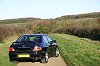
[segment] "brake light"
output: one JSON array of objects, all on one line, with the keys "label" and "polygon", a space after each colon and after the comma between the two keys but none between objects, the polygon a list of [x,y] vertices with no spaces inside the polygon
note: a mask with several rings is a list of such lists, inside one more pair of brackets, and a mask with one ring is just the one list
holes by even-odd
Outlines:
[{"label": "brake light", "polygon": [[37,46],[35,46],[33,50],[33,51],[37,51],[35,52],[40,51],[43,49],[41,47]]},{"label": "brake light", "polygon": [[9,51],[15,51],[13,47],[11,47],[10,46]]}]

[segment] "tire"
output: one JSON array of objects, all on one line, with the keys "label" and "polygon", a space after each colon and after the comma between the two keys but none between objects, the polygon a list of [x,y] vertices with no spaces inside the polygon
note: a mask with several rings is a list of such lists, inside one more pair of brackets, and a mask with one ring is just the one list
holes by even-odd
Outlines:
[{"label": "tire", "polygon": [[19,61],[12,61],[12,63],[19,63]]},{"label": "tire", "polygon": [[56,48],[55,53],[55,55],[53,56],[58,57],[60,53],[59,54],[59,50],[60,49]]},{"label": "tire", "polygon": [[9,60],[11,63],[13,61],[10,57]]},{"label": "tire", "polygon": [[47,63],[48,61],[48,57],[49,59],[48,54],[46,51],[45,54],[44,58],[42,58],[40,62],[43,63]]},{"label": "tire", "polygon": [[16,61],[14,60],[10,59],[9,58],[10,62],[14,63],[18,63],[20,61]]}]

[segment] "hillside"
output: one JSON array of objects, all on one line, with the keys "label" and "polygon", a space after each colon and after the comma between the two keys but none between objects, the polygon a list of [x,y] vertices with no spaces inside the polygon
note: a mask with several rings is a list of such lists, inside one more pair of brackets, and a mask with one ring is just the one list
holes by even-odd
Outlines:
[{"label": "hillside", "polygon": [[62,20],[71,19],[75,19],[88,18],[96,18],[100,17],[100,12],[95,12],[91,13],[87,13],[83,14],[71,15],[67,15],[56,18],[56,20]]},{"label": "hillside", "polygon": [[[55,18],[55,20],[62,20],[71,19],[75,19],[88,18],[95,18],[100,17],[100,12],[94,12],[92,13],[88,13],[75,15],[67,15]],[[0,24],[4,24],[15,23],[22,23],[29,22],[33,22],[37,20],[43,20],[45,19],[37,18],[30,17],[26,18],[20,18],[12,19],[0,20]],[[47,20],[48,20],[48,19],[47,18]]]},{"label": "hillside", "polygon": [[29,18],[20,18],[12,19],[0,20],[0,24],[5,24],[18,23],[22,23],[33,22],[38,20],[42,20],[39,18],[27,17]]}]

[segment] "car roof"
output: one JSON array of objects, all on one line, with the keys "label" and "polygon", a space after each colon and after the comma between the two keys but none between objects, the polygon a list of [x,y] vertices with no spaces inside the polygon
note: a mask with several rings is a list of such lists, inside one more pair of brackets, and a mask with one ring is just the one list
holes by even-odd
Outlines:
[{"label": "car roof", "polygon": [[25,35],[49,35],[47,34],[22,34]]}]

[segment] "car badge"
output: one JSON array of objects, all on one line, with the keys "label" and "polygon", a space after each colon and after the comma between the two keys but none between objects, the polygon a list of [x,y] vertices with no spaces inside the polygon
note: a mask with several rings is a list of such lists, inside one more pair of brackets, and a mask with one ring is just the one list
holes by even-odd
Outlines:
[{"label": "car badge", "polygon": [[24,44],[23,47],[24,48],[26,48]]}]

